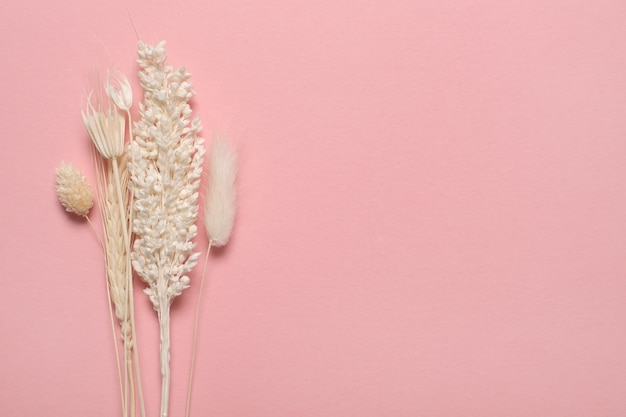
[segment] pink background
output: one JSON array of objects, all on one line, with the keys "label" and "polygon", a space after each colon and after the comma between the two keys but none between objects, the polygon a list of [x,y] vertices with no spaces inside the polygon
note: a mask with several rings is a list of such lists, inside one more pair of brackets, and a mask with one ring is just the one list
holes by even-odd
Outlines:
[{"label": "pink background", "polygon": [[[418,1],[414,0],[276,1],[67,1],[54,3],[23,0],[0,5],[0,50],[3,56],[0,109],[3,142],[0,157],[3,288],[0,306],[0,416],[119,416],[119,398],[100,253],[90,228],[63,212],[53,191],[53,171],[62,159],[77,164],[94,180],[88,141],[80,117],[81,99],[96,71],[112,64],[134,74],[136,37],[126,11],[131,13],[140,37],[150,43],[166,38],[170,65],[188,67],[197,93],[195,113],[203,119],[206,138],[226,131],[241,150],[240,209],[232,244],[211,258],[202,312],[192,416],[264,417],[401,416],[626,417],[626,3],[622,1]],[[201,273],[195,270],[193,287],[174,303],[171,417],[183,416],[193,311]],[[149,417],[157,416],[159,401],[158,328],[148,300],[137,292],[139,342]],[[205,251],[206,237],[198,237],[198,249]]]}]

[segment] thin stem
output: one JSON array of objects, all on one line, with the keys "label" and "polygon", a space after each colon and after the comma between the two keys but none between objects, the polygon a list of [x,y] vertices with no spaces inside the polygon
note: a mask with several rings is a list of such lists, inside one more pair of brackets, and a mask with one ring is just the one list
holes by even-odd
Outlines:
[{"label": "thin stem", "polygon": [[170,356],[170,300],[165,297],[160,297],[158,315],[160,326],[160,350],[161,372],[162,379],[161,402],[161,417],[168,417],[169,398],[170,386],[170,368],[169,364]]},{"label": "thin stem", "polygon": [[90,226],[95,235],[103,250],[105,249],[105,246],[102,239],[99,234],[95,228],[88,215],[84,215],[83,217],[84,217]]},{"label": "thin stem", "polygon": [[129,285],[129,303],[130,315],[131,327],[133,342],[133,350],[135,367],[135,371],[137,378],[137,384],[139,399],[140,408],[142,417],[146,417],[145,408],[141,378],[141,375],[139,361],[139,356],[138,352],[134,316],[134,304],[132,276],[132,268],[130,272],[131,279]]},{"label": "thin stem", "polygon": [[[141,415],[141,416],[146,417],[145,404],[143,394],[139,357],[135,326],[134,311],[134,292],[132,276],[132,266],[130,262],[130,256],[128,256],[128,274],[129,304],[131,328],[133,341],[133,348],[135,367],[135,371],[137,378],[137,385]],[[128,214],[129,220],[128,224],[130,228],[128,232],[129,236],[132,234],[133,210],[132,206],[134,194],[131,190],[131,193],[129,203],[129,210]],[[127,110],[129,143],[132,141],[132,121],[130,111]],[[130,244],[129,242],[128,255],[130,255]]]},{"label": "thin stem", "polygon": [[133,348],[129,348],[127,364],[127,371],[129,378],[129,386],[131,390],[131,394],[130,401],[130,405],[131,416],[134,417],[136,408],[135,402],[134,389],[133,366],[132,362],[132,358],[130,350]]},{"label": "thin stem", "polygon": [[186,417],[189,417],[190,413],[190,409],[192,386],[195,364],[195,360],[197,345],[197,338],[199,315],[200,306],[203,289],[209,254],[213,243],[210,239],[205,257],[202,276],[197,300],[196,305],[193,332],[192,350],[191,357],[191,361],[189,375],[186,409]]},{"label": "thin stem", "polygon": [[127,299],[126,311],[128,315],[128,322],[131,327],[131,340],[128,344],[125,339],[126,349],[127,371],[129,381],[130,399],[130,416],[135,417],[136,412],[135,397],[135,387],[133,373],[133,354],[134,346],[136,343],[132,331],[132,325],[130,317],[132,316],[132,304],[130,304],[130,289],[128,285],[132,285],[132,282],[128,283],[127,279]]}]

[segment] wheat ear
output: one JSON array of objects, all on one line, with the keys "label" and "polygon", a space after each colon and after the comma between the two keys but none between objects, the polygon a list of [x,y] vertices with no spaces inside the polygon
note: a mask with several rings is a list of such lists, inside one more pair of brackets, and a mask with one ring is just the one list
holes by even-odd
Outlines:
[{"label": "wheat ear", "polygon": [[[132,272],[129,259],[130,245],[130,234],[128,218],[128,177],[124,155],[125,129],[125,115],[115,105],[119,105],[113,97],[116,90],[109,83],[105,87],[110,101],[93,103],[91,93],[88,97],[86,109],[82,113],[83,121],[96,149],[102,158],[102,164],[98,165],[102,183],[103,219],[105,231],[105,255],[111,296],[120,323],[122,339],[124,343],[125,374],[124,381],[125,413],[131,417],[135,416],[135,394],[133,370],[133,323],[131,319],[132,306],[130,303],[129,292],[132,285]],[[126,85],[120,88],[126,89]]]},{"label": "wheat ear", "polygon": [[196,221],[198,212],[198,188],[202,171],[202,162],[204,153],[203,140],[198,136],[201,129],[200,119],[190,120],[191,109],[188,103],[193,94],[189,74],[182,68],[176,71],[164,64],[166,58],[164,42],[151,46],[138,41],[139,80],[144,93],[143,102],[139,107],[139,118],[134,129],[135,138],[129,146],[131,177],[131,189],[134,194],[132,227],[135,237],[131,258],[133,266],[139,277],[149,285],[144,291],[148,296],[158,314],[160,327],[161,395],[161,417],[168,417],[170,382],[169,356],[170,352],[170,307],[174,299],[190,286],[188,274],[198,262],[199,253],[195,253],[193,239],[197,233]]},{"label": "wheat ear", "polygon": [[[128,306],[127,299],[128,287],[126,278],[127,268],[128,248],[125,244],[123,235],[126,225],[119,215],[119,205],[127,204],[125,200],[119,201],[113,178],[112,164],[108,161],[97,157],[98,188],[103,228],[105,237],[105,249],[104,254],[109,302],[113,307],[116,317],[119,322],[120,334],[124,349],[124,379],[120,376],[120,388],[122,392],[122,398],[123,416],[128,415],[130,404],[127,398],[131,379],[128,372],[129,354],[132,344],[131,326],[128,315]],[[119,369],[119,359],[118,344],[116,339],[116,356]],[[123,178],[122,183],[128,181]]]}]

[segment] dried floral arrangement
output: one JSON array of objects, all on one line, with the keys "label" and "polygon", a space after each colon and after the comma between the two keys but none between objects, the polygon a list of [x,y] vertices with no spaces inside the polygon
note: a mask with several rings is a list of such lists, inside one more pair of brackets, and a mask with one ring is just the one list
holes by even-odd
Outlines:
[{"label": "dried floral arrangement", "polygon": [[[82,114],[83,122],[93,143],[97,183],[97,202],[100,209],[103,238],[92,224],[89,214],[96,197],[82,172],[73,165],[62,162],[56,171],[56,194],[66,210],[86,219],[100,240],[103,252],[112,331],[115,344],[122,417],[135,417],[138,407],[142,417],[146,415],[135,329],[133,280],[136,276],[147,285],[144,291],[157,313],[160,331],[160,363],[161,377],[160,417],[169,416],[170,368],[170,308],[175,298],[191,285],[189,274],[199,261],[200,253],[195,251],[201,180],[205,153],[204,142],[200,135],[202,127],[199,118],[192,119],[189,101],[194,94],[189,73],[183,68],[176,70],[166,65],[165,42],[150,45],[138,41],[139,82],[143,93],[142,102],[138,104],[138,120],[132,121],[133,96],[131,86],[125,75],[118,71],[111,71],[103,88],[105,94],[89,93]],[[206,253],[205,264],[212,246],[223,246],[228,242],[233,229],[236,207],[236,155],[225,139],[219,137],[213,141],[209,155],[209,173],[208,186],[204,191],[204,226],[209,243]],[[186,415],[189,417],[199,309],[205,272],[203,271],[195,313],[193,343],[187,395]]]}]

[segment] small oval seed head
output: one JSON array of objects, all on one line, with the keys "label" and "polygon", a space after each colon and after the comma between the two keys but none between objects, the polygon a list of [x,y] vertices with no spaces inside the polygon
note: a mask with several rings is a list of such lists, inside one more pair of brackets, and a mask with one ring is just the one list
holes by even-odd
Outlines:
[{"label": "small oval seed head", "polygon": [[80,216],[86,217],[93,206],[94,198],[93,192],[86,179],[80,170],[73,165],[62,162],[56,170],[56,192],[60,202],[65,207],[66,211],[74,213]]}]

